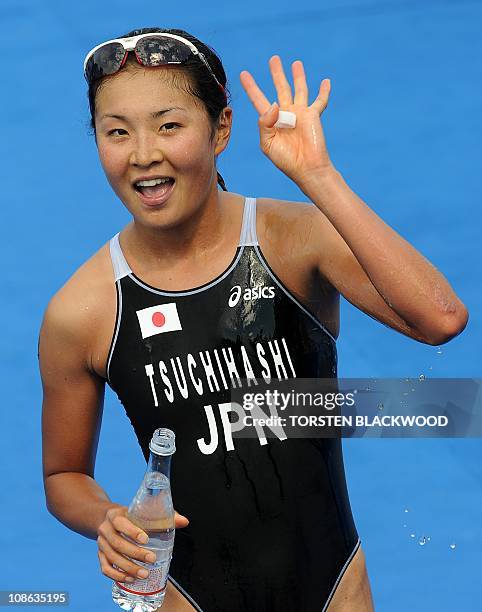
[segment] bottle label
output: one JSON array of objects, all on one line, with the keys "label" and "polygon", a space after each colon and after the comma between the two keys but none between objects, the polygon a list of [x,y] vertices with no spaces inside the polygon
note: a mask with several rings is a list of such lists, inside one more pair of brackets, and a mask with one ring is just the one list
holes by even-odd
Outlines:
[{"label": "bottle label", "polygon": [[[129,593],[141,595],[155,595],[164,591],[166,587],[171,556],[170,554],[168,558],[153,565],[141,563],[149,572],[149,576],[143,579],[139,579],[133,582],[121,582],[115,581],[116,585],[121,589]],[[119,568],[113,563],[113,567]],[[135,562],[140,564],[139,560]]]},{"label": "bottle label", "polygon": [[140,579],[130,583],[122,583],[116,581],[116,585],[121,589],[129,593],[141,595],[155,595],[164,591],[166,587],[168,566],[164,565],[150,569],[148,578]]}]

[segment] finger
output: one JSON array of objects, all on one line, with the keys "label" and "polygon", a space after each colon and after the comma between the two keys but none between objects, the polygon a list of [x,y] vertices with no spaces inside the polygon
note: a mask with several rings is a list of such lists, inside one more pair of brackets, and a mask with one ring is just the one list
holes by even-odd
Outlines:
[{"label": "finger", "polygon": [[189,523],[189,519],[175,511],[175,528],[181,528],[187,526]]},{"label": "finger", "polygon": [[127,556],[145,563],[154,563],[156,560],[156,555],[150,550],[137,546],[118,533],[113,530],[109,533],[99,534],[97,541],[98,543],[107,542],[111,548],[122,555]]},{"label": "finger", "polygon": [[294,86],[295,93],[294,98],[294,105],[307,106],[308,104],[308,90],[304,68],[303,64],[300,60],[296,60],[292,65],[292,69]]},{"label": "finger", "polygon": [[293,104],[292,94],[290,85],[286,78],[280,57],[277,55],[273,55],[269,61],[269,65],[275,87],[277,92],[280,108],[287,108]]},{"label": "finger", "polygon": [[113,513],[109,515],[109,511],[107,515],[114,530],[124,533],[128,537],[135,541],[139,542],[141,544],[146,544],[148,541],[148,537],[146,533],[132,522],[125,516],[118,513]]},{"label": "finger", "polygon": [[126,574],[136,578],[146,578],[148,574],[148,570],[144,567],[138,565],[113,549],[104,537],[100,536],[98,539],[98,544],[99,550],[104,554],[105,558],[110,566],[114,565],[120,570]]},{"label": "finger", "polygon": [[311,106],[313,108],[317,110],[318,114],[320,114],[324,111],[328,104],[328,101],[331,89],[331,83],[330,79],[324,79],[320,86],[319,93],[317,97]]},{"label": "finger", "polygon": [[115,580],[119,582],[134,582],[134,578],[119,570],[112,567],[109,563],[104,553],[99,550],[98,555],[100,565],[102,573],[109,578]]},{"label": "finger", "polygon": [[258,113],[261,114],[265,113],[270,106],[270,103],[256,83],[253,77],[248,71],[245,70],[240,73],[240,80],[243,87]]},{"label": "finger", "polygon": [[261,130],[264,128],[272,129],[278,119],[279,115],[279,107],[276,102],[268,109],[268,111],[259,117],[258,123]]}]

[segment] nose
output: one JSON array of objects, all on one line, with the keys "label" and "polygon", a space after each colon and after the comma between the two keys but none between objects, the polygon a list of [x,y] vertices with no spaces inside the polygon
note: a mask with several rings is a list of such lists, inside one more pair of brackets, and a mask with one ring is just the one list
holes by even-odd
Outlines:
[{"label": "nose", "polygon": [[159,141],[152,134],[139,134],[136,139],[130,156],[130,160],[131,165],[138,166],[147,167],[156,162],[162,162],[164,158],[164,154],[159,145]]}]

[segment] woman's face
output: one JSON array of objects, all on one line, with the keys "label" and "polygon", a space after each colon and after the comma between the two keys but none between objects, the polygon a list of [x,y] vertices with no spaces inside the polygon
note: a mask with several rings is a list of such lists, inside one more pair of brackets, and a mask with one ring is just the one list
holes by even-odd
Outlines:
[{"label": "woman's face", "polygon": [[[173,76],[185,78],[183,74],[173,75],[170,67],[152,68],[131,65],[104,82],[97,92],[95,117],[97,145],[101,162],[111,187],[134,217],[137,223],[151,227],[173,227],[190,217],[216,190],[215,157],[227,146],[231,123],[231,109],[224,109],[222,126],[211,141],[211,126],[208,115],[201,101],[175,86]],[[153,186],[138,184],[140,180],[156,179],[169,176],[169,182]]]}]

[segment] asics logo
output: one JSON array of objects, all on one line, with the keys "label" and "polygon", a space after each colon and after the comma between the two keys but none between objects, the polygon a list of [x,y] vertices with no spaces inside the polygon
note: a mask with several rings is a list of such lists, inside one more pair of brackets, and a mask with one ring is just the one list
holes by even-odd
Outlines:
[{"label": "asics logo", "polygon": [[231,288],[228,303],[230,307],[236,306],[239,302],[241,298],[245,301],[250,301],[260,299],[274,298],[275,293],[274,286],[256,286],[251,288],[247,288],[243,291],[240,285],[236,285]]}]

